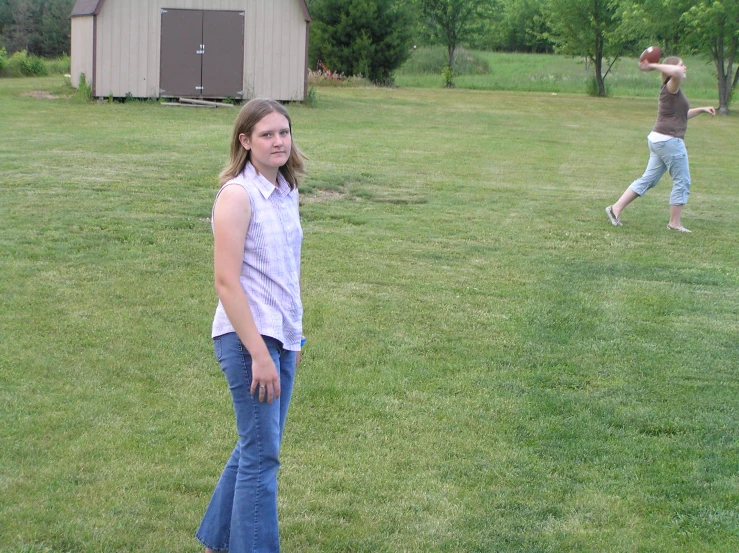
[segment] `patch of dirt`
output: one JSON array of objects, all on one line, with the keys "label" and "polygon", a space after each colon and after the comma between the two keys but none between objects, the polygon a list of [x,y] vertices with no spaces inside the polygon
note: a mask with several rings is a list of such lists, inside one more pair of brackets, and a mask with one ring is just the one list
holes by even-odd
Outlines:
[{"label": "patch of dirt", "polygon": [[336,200],[341,198],[346,195],[335,191],[318,189],[314,192],[315,193],[302,195],[300,197],[301,202],[306,204],[311,203],[318,203],[332,200]]},{"label": "patch of dirt", "polygon": [[40,99],[53,100],[63,98],[69,98],[69,96],[60,96],[51,94],[45,91],[30,91],[23,94],[23,96],[32,97],[36,99]]}]

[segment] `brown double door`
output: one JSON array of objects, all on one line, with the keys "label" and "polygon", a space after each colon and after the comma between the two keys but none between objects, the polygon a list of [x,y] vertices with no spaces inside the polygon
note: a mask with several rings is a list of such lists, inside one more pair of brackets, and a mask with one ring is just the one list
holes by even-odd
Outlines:
[{"label": "brown double door", "polygon": [[244,12],[227,11],[162,9],[161,18],[160,96],[177,96],[223,98],[228,97],[239,98],[243,96],[244,23]]}]

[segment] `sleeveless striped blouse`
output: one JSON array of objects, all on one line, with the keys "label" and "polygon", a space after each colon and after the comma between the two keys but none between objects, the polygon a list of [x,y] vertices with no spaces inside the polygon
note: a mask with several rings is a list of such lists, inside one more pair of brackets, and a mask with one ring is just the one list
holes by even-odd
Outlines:
[{"label": "sleeveless striped blouse", "polygon": [[[256,171],[248,162],[241,174],[229,181],[219,190],[219,194],[228,185],[241,185],[249,195],[252,213],[246,237],[240,280],[259,333],[280,340],[286,350],[299,351],[302,332],[302,317],[303,311],[300,290],[300,268],[301,246],[303,235],[298,212],[298,189],[291,190],[282,175],[278,174],[277,188]],[[212,338],[234,331],[219,299],[212,327]]]}]

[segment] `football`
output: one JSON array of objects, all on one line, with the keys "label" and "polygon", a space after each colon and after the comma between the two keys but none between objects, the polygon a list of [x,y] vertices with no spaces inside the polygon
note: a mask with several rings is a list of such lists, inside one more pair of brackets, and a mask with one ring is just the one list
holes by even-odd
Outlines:
[{"label": "football", "polygon": [[650,63],[659,63],[662,56],[662,50],[657,46],[650,46],[642,53],[640,57],[640,61],[646,61]]}]

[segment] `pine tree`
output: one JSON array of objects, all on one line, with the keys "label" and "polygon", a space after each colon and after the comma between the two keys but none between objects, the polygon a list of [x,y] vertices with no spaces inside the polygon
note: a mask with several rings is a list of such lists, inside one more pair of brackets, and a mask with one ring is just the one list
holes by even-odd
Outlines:
[{"label": "pine tree", "polygon": [[392,80],[392,72],[406,60],[410,52],[411,30],[411,18],[406,3],[401,0],[312,0],[310,6],[313,23],[311,29],[310,63],[314,68],[320,60],[332,71],[350,75],[361,75],[376,83],[385,84]]}]

